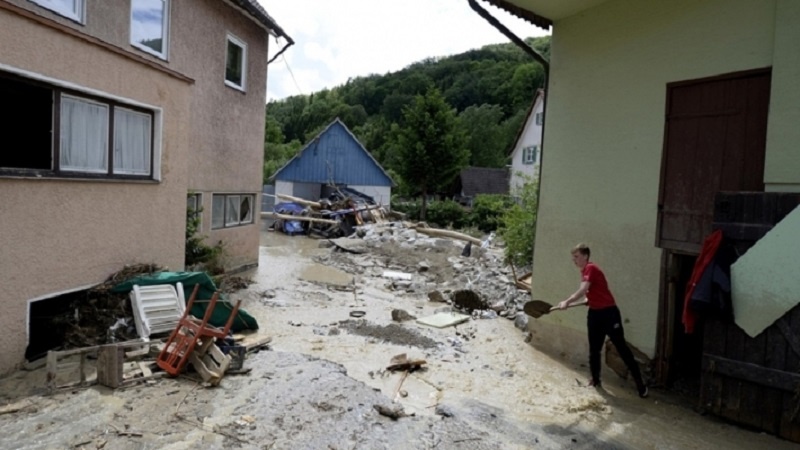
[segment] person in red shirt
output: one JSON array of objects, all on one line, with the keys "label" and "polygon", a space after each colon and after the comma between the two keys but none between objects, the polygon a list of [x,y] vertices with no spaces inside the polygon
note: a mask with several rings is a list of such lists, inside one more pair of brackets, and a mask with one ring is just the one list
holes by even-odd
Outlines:
[{"label": "person in red shirt", "polygon": [[636,383],[639,396],[643,398],[648,397],[648,389],[643,381],[639,366],[625,340],[620,311],[610,290],[604,274],[596,264],[589,262],[591,252],[587,244],[579,244],[571,251],[573,263],[580,269],[582,277],[579,289],[565,300],[558,304],[558,309],[563,309],[581,302],[588,305],[587,323],[590,352],[590,365],[591,375],[590,386],[601,387],[600,371],[601,349],[607,335],[631,373]]}]

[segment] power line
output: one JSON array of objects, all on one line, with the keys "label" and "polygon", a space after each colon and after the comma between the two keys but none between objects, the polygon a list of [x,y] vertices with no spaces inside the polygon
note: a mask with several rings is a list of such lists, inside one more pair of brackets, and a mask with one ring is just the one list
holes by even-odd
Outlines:
[{"label": "power line", "polygon": [[296,80],[296,79],[288,63],[288,62],[283,55],[281,57],[287,68],[296,87],[300,95],[304,95]]}]

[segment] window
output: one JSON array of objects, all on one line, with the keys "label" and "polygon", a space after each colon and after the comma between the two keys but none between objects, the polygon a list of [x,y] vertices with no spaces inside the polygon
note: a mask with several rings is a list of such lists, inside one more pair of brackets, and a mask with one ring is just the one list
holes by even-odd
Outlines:
[{"label": "window", "polygon": [[0,133],[10,142],[25,142],[25,150],[0,152],[0,174],[20,176],[52,176],[94,178],[124,178],[153,179],[153,112],[106,99],[80,93],[6,74],[0,72],[0,97],[4,100],[0,105]]},{"label": "window", "polygon": [[543,125],[543,113],[541,112],[535,114],[535,124],[538,125]]},{"label": "window", "polygon": [[538,146],[533,146],[523,147],[522,163],[528,165],[533,164],[537,161],[538,151]]},{"label": "window", "polygon": [[83,24],[84,20],[84,0],[30,0],[33,2],[58,14]]},{"label": "window", "polygon": [[167,59],[168,38],[169,24],[169,0],[131,0],[131,44],[144,51],[163,59]]},{"label": "window", "polygon": [[255,196],[251,194],[213,194],[212,215],[212,229],[232,227],[253,223],[253,204]]},{"label": "window", "polygon": [[227,38],[226,63],[225,74],[225,84],[232,87],[243,91],[245,90],[246,74],[247,49],[245,43],[237,38],[229,34]]}]

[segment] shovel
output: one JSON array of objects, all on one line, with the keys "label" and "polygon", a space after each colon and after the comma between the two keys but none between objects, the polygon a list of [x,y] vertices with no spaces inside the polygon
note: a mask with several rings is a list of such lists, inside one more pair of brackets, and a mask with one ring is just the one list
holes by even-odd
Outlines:
[{"label": "shovel", "polygon": [[[553,311],[559,309],[558,307],[541,300],[533,300],[528,302],[524,304],[523,310],[526,314],[534,318],[539,318],[544,315],[548,314]],[[568,308],[585,305],[586,301],[570,305]]]}]

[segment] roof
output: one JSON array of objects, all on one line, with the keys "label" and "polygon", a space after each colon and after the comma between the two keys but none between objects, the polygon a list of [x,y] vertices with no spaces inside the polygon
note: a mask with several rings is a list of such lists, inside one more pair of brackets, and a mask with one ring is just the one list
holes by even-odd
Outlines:
[{"label": "roof", "polygon": [[540,28],[548,31],[552,25],[552,20],[515,5],[505,0],[484,0],[489,3],[508,12],[517,17],[527,21]]},{"label": "roof", "polygon": [[340,119],[336,118],[291,159],[269,179],[273,180],[309,183],[348,185],[355,186],[395,186],[389,175],[358,140]]},{"label": "roof", "polygon": [[466,197],[473,197],[479,194],[508,194],[509,190],[509,180],[510,172],[508,168],[491,168],[469,167],[462,170],[460,175],[462,195]]},{"label": "roof", "polygon": [[248,13],[255,19],[266,27],[274,32],[277,36],[281,36],[287,39],[287,41],[294,42],[266,11],[259,3],[258,0],[223,0],[228,1],[241,8]]},{"label": "roof", "polygon": [[517,147],[521,138],[525,130],[528,125],[534,110],[535,110],[537,103],[540,99],[544,100],[544,89],[537,89],[536,93],[530,107],[529,108],[523,121],[511,146],[507,151],[507,155],[512,155],[514,151]]}]

